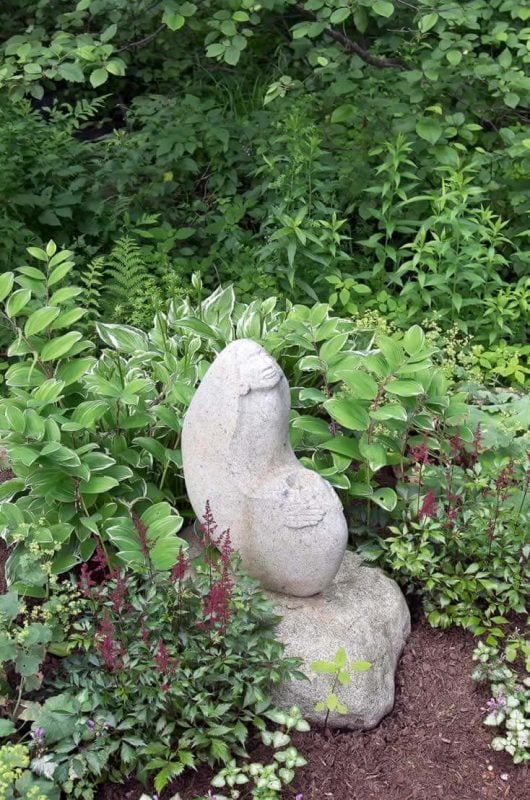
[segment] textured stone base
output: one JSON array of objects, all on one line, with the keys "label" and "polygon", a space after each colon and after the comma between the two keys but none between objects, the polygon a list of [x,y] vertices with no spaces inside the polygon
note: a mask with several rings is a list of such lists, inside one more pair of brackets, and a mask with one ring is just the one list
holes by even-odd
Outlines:
[{"label": "textured stone base", "polygon": [[345,715],[330,714],[328,725],[335,728],[356,729],[368,729],[377,725],[382,718],[392,710],[394,702],[394,678],[398,660],[410,631],[410,613],[399,586],[379,569],[363,565],[359,557],[348,551],[333,584],[324,593],[308,598],[300,598],[266,592],[282,619],[277,629],[277,637],[286,644],[286,654],[303,658],[302,670],[308,677],[309,681],[295,681],[283,685],[276,691],[275,700],[281,706],[299,705],[307,720],[321,725],[326,714],[315,712],[314,705],[330,693],[333,676],[315,673],[310,670],[310,663],[315,660],[332,660],[339,646],[345,648],[349,662],[360,659],[372,662],[371,669],[363,673],[352,673],[351,683],[336,690],[340,701],[349,709]]}]

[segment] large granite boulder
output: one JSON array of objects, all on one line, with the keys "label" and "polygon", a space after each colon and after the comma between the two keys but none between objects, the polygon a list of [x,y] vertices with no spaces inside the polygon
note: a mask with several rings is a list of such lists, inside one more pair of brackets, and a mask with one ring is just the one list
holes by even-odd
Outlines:
[{"label": "large granite boulder", "polygon": [[277,637],[286,644],[286,655],[302,657],[303,661],[302,670],[310,680],[285,683],[276,692],[275,701],[282,706],[298,705],[307,719],[313,723],[324,724],[325,712],[315,712],[314,707],[317,702],[325,699],[330,692],[333,676],[312,672],[309,665],[316,660],[332,660],[339,646],[345,648],[349,662],[357,660],[365,660],[373,663],[370,670],[360,673],[351,672],[352,679],[349,685],[339,686],[336,691],[340,700],[348,709],[346,714],[331,713],[327,722],[330,727],[352,729],[368,729],[377,725],[382,718],[392,710],[394,702],[394,675],[400,655],[410,631],[410,613],[399,586],[379,569],[363,565],[359,557],[347,551],[339,572],[331,585],[319,595],[309,598],[298,598],[267,592],[282,620],[277,629]]}]

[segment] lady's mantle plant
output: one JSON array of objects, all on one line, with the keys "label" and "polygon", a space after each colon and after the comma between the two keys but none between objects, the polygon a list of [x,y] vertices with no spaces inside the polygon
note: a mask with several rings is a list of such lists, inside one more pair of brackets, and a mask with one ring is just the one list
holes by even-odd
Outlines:
[{"label": "lady's mantle plant", "polygon": [[[520,637],[515,637],[510,640],[502,653],[495,647],[480,643],[474,652],[473,658],[476,664],[471,677],[478,682],[487,682],[491,684],[492,697],[487,704],[487,714],[484,720],[485,725],[501,728],[501,733],[494,738],[491,743],[492,749],[500,751],[505,750],[513,758],[514,764],[530,761],[530,642]],[[518,659],[525,662],[519,671],[515,668],[514,663]]]}]

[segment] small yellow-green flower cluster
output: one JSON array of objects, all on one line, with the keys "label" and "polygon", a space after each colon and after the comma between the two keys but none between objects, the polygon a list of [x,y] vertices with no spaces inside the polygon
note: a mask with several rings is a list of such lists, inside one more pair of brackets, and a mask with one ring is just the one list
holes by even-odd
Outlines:
[{"label": "small yellow-green flower cluster", "polygon": [[19,744],[9,744],[0,747],[0,800],[5,800],[12,795],[11,790],[14,782],[20,778],[23,770],[28,767],[30,762],[28,750],[26,746]]}]

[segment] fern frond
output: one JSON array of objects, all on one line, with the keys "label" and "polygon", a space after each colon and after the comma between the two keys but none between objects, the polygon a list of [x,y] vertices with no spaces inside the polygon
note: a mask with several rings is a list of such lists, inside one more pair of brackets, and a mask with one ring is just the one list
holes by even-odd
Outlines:
[{"label": "fern frond", "polygon": [[88,312],[87,318],[95,319],[100,316],[101,310],[101,290],[104,273],[104,259],[101,255],[91,261],[81,273],[80,278],[83,289],[82,301]]},{"label": "fern frond", "polygon": [[141,249],[137,242],[129,236],[125,235],[116,241],[107,262],[105,271],[108,279],[105,289],[107,296],[111,296],[116,304],[126,306],[130,303],[132,298],[138,294],[149,275],[149,270],[142,256]]}]

